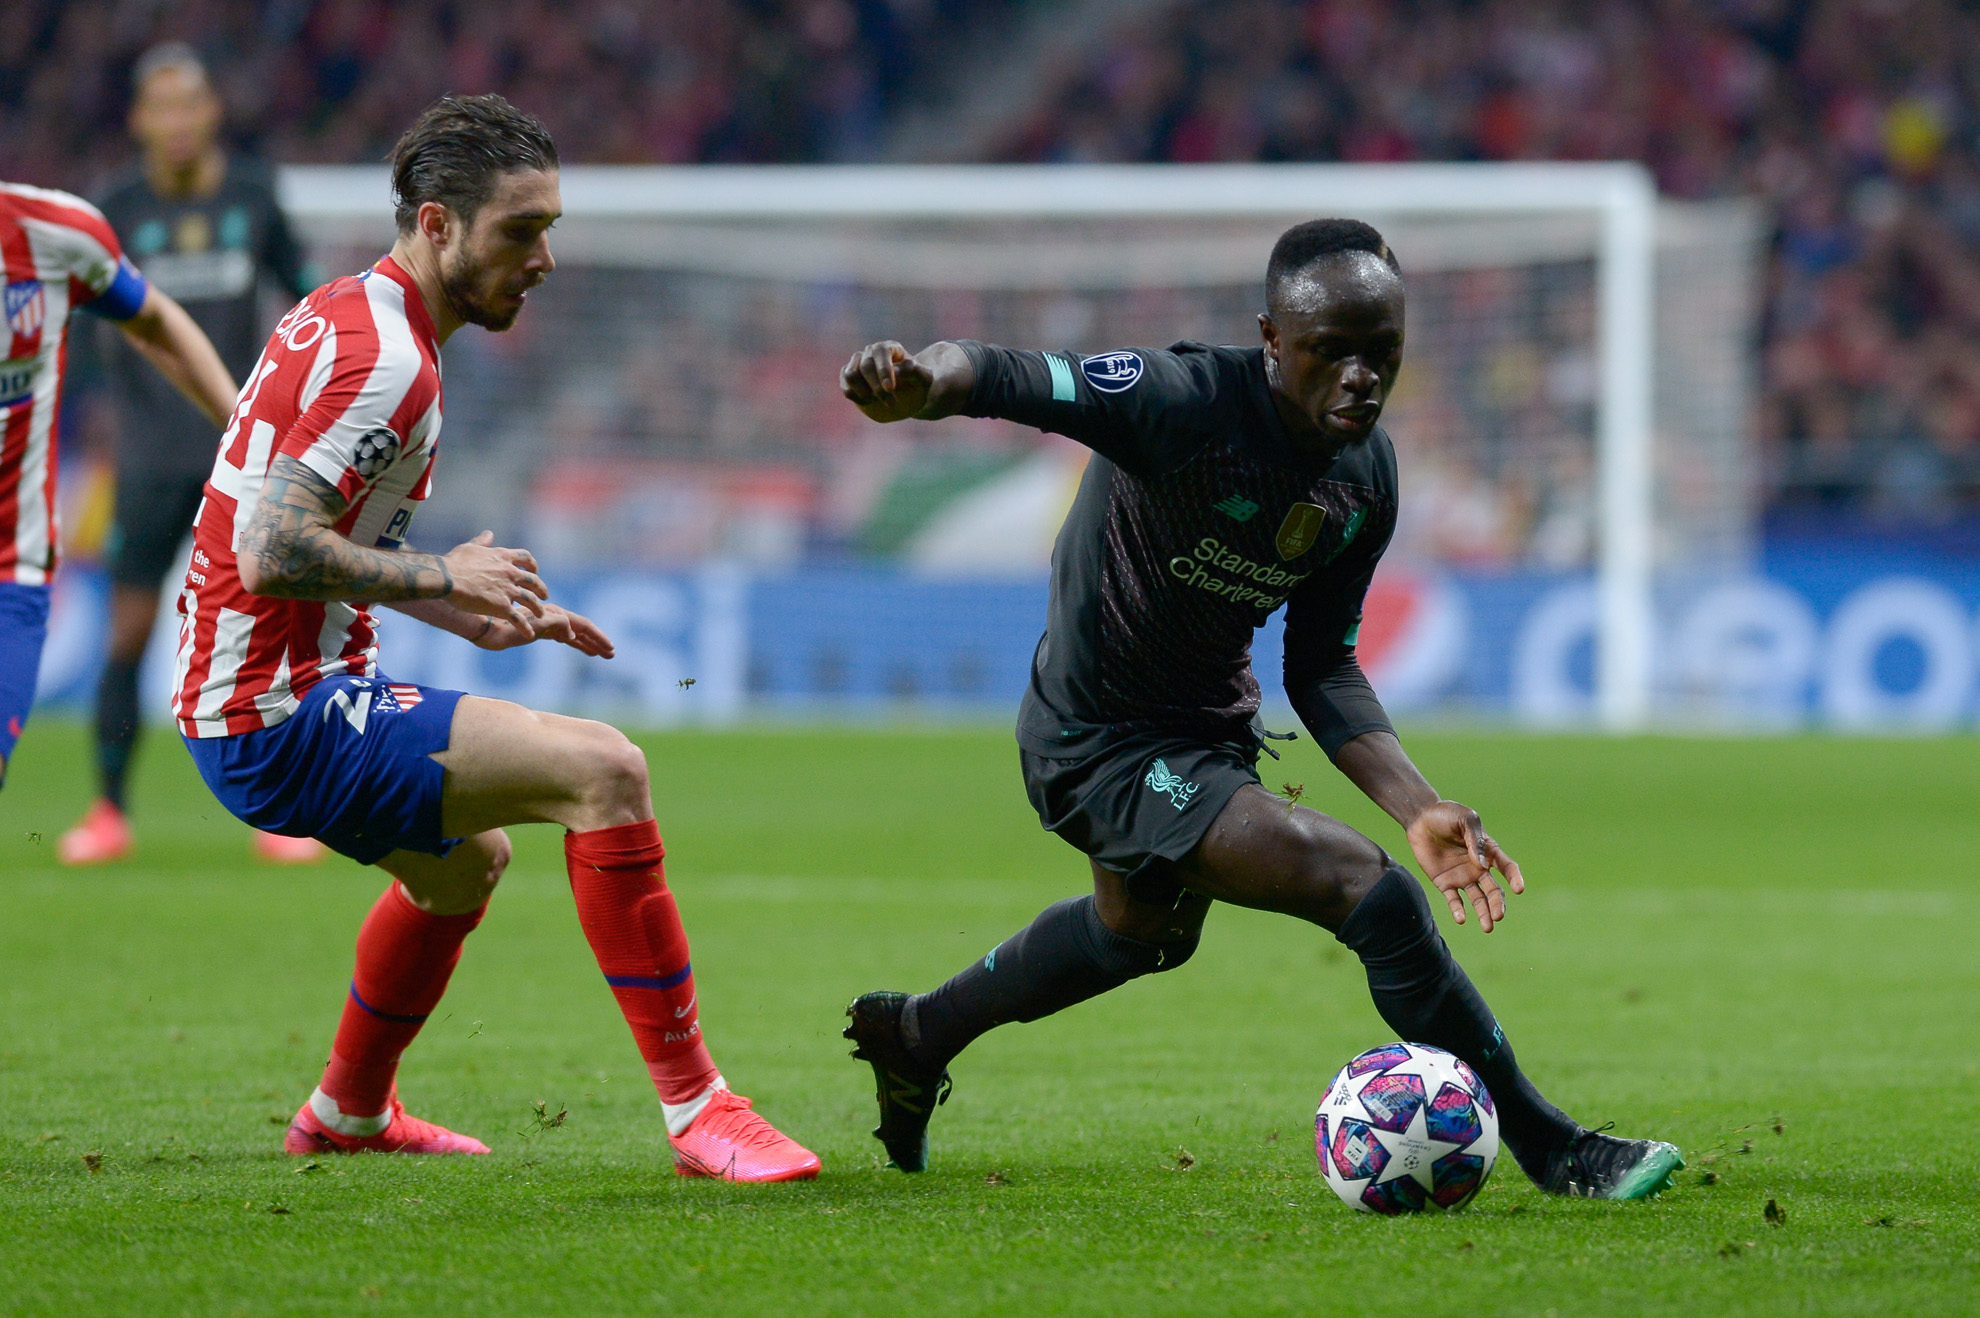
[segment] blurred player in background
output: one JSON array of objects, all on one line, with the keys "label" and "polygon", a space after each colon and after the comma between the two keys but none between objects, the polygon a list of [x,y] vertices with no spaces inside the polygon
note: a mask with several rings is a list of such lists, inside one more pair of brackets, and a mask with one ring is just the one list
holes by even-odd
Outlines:
[{"label": "blurred player in background", "polygon": [[57,514],[58,429],[70,312],[85,308],[117,324],[136,352],[198,407],[210,429],[222,426],[235,401],[235,384],[214,348],[188,314],[126,261],[112,228],[97,209],[68,193],[0,182],[0,264],[4,264],[5,355],[0,361],[0,784],[30,711],[47,624],[50,584],[57,568],[60,538]]},{"label": "blurred player in background", "polygon": [[1482,1077],[1499,1109],[1502,1137],[1532,1181],[1552,1193],[1627,1200],[1658,1192],[1682,1161],[1673,1145],[1588,1131],[1546,1100],[1525,1076],[1489,1007],[1451,955],[1418,880],[1369,839],[1335,819],[1270,795],[1258,782],[1260,688],[1249,663],[1253,631],[1286,604],[1285,691],[1309,732],[1347,778],[1402,826],[1415,857],[1461,924],[1467,899],[1487,933],[1506,911],[1494,868],[1522,892],[1520,872],[1468,806],[1440,797],[1405,753],[1355,656],[1364,598],[1396,523],[1398,490],[1394,448],[1377,423],[1403,361],[1405,291],[1397,262],[1378,233],[1356,220],[1317,220],[1283,234],[1268,262],[1262,348],[1187,343],[1084,357],[941,341],[912,356],[896,342],[875,343],[854,356],[840,376],[843,393],[875,421],[995,416],[1075,438],[1095,451],[1054,551],[1048,628],[1038,647],[1017,731],[1027,792],[1044,825],[1089,856],[1094,892],[1049,906],[1032,924],[930,993],[871,992],[852,1002],[846,1034],[876,1074],[883,1146],[902,1171],[923,1170],[929,1117],[948,1092],[948,1062],[993,1026],[1040,1018],[1191,958],[1213,901],[1293,915],[1324,927],[1362,959],[1376,1008],[1400,1038],[1452,1051]]},{"label": "blurred player in background", "polygon": [[511,856],[503,825],[560,823],[578,918],[636,1039],[659,1095],[679,1174],[761,1182],[815,1177],[819,1158],[775,1130],[727,1087],[703,1043],[685,933],[666,882],[644,755],[615,728],[462,693],[388,681],[377,667],[378,602],[493,651],[549,639],[609,659],[613,645],[591,622],[552,603],[531,555],[480,536],[442,555],[403,548],[411,518],[430,492],[442,411],[438,351],[463,323],[505,331],[554,267],[547,232],[562,211],[555,146],[541,125],[496,95],[436,101],[397,144],[392,175],[399,239],[369,271],[322,286],[281,319],[224,433],[201,507],[181,601],[182,631],[174,712],[197,767],[218,798],[244,822],[289,836],[311,836],[392,876],[360,930],[355,971],[326,1070],[286,1132],[288,1152],[486,1153],[485,1144],[406,1114],[395,1089],[399,1058],[436,1005]]},{"label": "blurred player in background", "polygon": [[[247,375],[267,331],[257,303],[266,278],[291,304],[308,290],[299,248],[276,201],[271,176],[257,161],[224,152],[219,141],[224,109],[193,49],[175,41],[151,49],[135,64],[130,128],[143,153],[140,164],[99,198],[100,208],[147,281],[179,302],[202,328],[235,378]],[[107,556],[111,590],[108,651],[97,695],[95,732],[100,798],[58,845],[58,857],[68,864],[100,863],[128,856],[134,844],[126,813],[127,777],[140,727],[138,682],[163,580],[180,562],[179,547],[192,525],[217,442],[216,425],[139,365],[133,353],[112,348],[112,379],[120,417],[115,514]],[[257,832],[256,849],[268,860],[311,860],[325,854],[320,843]]]}]

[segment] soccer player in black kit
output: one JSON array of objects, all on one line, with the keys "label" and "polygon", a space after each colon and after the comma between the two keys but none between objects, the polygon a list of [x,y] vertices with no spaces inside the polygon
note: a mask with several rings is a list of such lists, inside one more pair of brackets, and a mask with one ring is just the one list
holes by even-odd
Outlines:
[{"label": "soccer player in black kit", "polygon": [[912,356],[897,342],[874,343],[854,356],[841,373],[842,392],[875,421],[992,415],[1072,437],[1095,451],[1054,550],[1048,628],[1038,647],[1017,728],[1027,792],[1044,825],[1090,857],[1094,893],[1055,904],[979,961],[928,994],[868,993],[852,1002],[845,1034],[876,1073],[883,1145],[901,1171],[926,1168],[928,1120],[949,1089],[948,1062],[992,1026],[1038,1018],[1190,959],[1213,901],[1294,915],[1327,929],[1362,959],[1377,1010],[1400,1038],[1450,1050],[1479,1073],[1499,1106],[1502,1139],[1529,1178],[1547,1192],[1626,1200],[1658,1193],[1683,1161],[1674,1145],[1588,1131],[1545,1100],[1523,1073],[1499,1024],[1438,933],[1432,908],[1415,876],[1346,824],[1268,794],[1257,779],[1259,687],[1249,665],[1252,631],[1285,603],[1285,689],[1306,728],[1349,779],[1404,827],[1413,854],[1461,925],[1468,904],[1487,933],[1507,911],[1495,870],[1519,893],[1521,873],[1468,806],[1440,798],[1405,754],[1355,655],[1363,598],[1395,525],[1398,493],[1394,449],[1377,422],[1402,364],[1405,291],[1397,263],[1377,231],[1355,220],[1318,220],[1289,229],[1270,254],[1260,348],[1185,343],[1085,357],[941,341]]},{"label": "soccer player in black kit", "polygon": [[[176,41],[152,48],[133,67],[130,127],[142,150],[142,161],[98,198],[99,207],[146,278],[183,305],[210,338],[236,381],[245,377],[261,351],[268,328],[258,302],[261,291],[272,284],[286,307],[318,282],[304,267],[302,253],[275,198],[272,176],[259,162],[221,149],[222,106],[195,51]],[[134,849],[125,811],[126,781],[140,727],[139,674],[165,576],[184,567],[178,551],[194,520],[219,437],[214,425],[151,372],[123,344],[111,343],[108,366],[123,432],[117,455],[116,504],[107,562],[112,590],[108,655],[98,688],[95,733],[100,798],[57,846],[64,863],[85,864],[121,859]],[[267,860],[311,860],[324,853],[316,841],[257,833],[256,848]]]}]

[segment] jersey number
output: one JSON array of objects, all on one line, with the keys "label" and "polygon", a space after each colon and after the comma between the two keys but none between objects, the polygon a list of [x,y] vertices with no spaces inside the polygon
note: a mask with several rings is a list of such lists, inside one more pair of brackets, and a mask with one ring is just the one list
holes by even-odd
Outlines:
[{"label": "jersey number", "polygon": [[229,460],[241,422],[254,408],[262,385],[278,368],[275,363],[263,360],[242,393],[230,423],[220,442],[220,455],[213,477],[215,488],[235,501],[234,525],[230,550],[238,551],[243,533],[254,515],[271,457],[275,434],[273,424],[258,420],[250,426],[247,447],[238,466]]},{"label": "jersey number", "polygon": [[347,690],[340,689],[332,693],[329,701],[324,708],[322,717],[326,721],[332,716],[333,708],[341,710],[346,720],[361,737],[365,733],[373,693],[368,687],[359,691],[354,702]]}]

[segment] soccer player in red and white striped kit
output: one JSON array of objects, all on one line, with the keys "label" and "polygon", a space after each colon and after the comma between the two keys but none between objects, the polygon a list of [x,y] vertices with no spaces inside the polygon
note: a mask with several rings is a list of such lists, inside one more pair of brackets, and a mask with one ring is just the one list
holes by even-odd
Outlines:
[{"label": "soccer player in red and white striped kit", "polygon": [[370,271],[320,287],[282,319],[240,395],[204,495],[186,578],[175,712],[196,764],[218,798],[247,823],[288,836],[311,836],[392,876],[359,932],[355,972],[326,1070],[286,1133],[288,1152],[484,1153],[482,1142],[408,1115],[396,1094],[398,1060],[436,1004],[511,855],[504,825],[560,823],[579,920],[657,1086],[679,1173],[752,1182],[813,1178],[820,1159],[776,1130],[725,1084],[702,1039],[686,938],[667,886],[643,754],[613,727],[456,692],[389,681],[378,669],[376,603],[495,650],[549,639],[609,659],[612,643],[592,622],[551,602],[532,555],[479,536],[443,555],[404,549],[408,522],[430,490],[441,417],[439,347],[463,323],[503,331],[554,266],[546,232],[562,210],[556,150],[543,126],[496,95],[442,99],[427,109],[394,149],[392,181],[400,237]]},{"label": "soccer player in red and white striped kit", "polygon": [[95,207],[70,193],[0,181],[0,284],[5,320],[0,326],[0,785],[33,703],[60,546],[58,509],[59,425],[72,312],[85,309],[116,324],[140,354],[218,426],[233,405],[236,387],[212,344],[182,307],[148,283],[123,253],[111,227]]}]

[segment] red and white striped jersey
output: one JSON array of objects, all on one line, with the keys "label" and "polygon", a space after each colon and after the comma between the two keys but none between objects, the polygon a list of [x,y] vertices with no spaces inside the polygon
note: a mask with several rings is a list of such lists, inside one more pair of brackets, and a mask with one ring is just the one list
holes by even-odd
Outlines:
[{"label": "red and white striped jersey", "polygon": [[276,725],[295,711],[302,697],[322,678],[343,674],[376,676],[377,625],[367,605],[268,598],[249,593],[241,583],[236,558],[241,536],[251,521],[273,455],[288,454],[337,487],[350,503],[334,529],[358,545],[395,547],[402,542],[417,505],[427,497],[442,415],[438,346],[430,316],[411,277],[387,256],[363,274],[334,281],[311,293],[279,322],[246,384],[225,433],[195,524],[194,546],[179,604],[181,626],[173,709],[187,737],[229,736]]},{"label": "red and white striped jersey", "polygon": [[0,182],[0,261],[4,261],[5,354],[0,366],[0,582],[45,586],[55,571],[60,547],[56,495],[59,413],[70,311],[87,305],[119,321],[131,318],[142,306],[147,285],[124,257],[113,231],[97,209],[69,193]]}]

